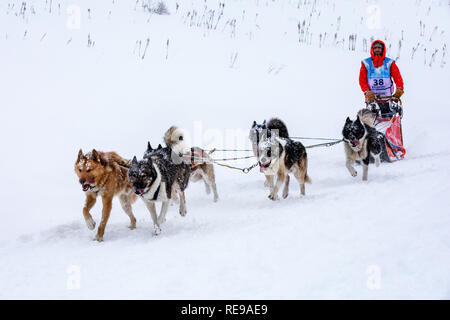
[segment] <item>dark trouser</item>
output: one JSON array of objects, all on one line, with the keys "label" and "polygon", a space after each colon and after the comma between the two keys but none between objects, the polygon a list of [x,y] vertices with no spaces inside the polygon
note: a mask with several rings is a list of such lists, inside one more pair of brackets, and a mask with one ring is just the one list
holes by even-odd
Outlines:
[{"label": "dark trouser", "polygon": [[388,114],[392,112],[389,105],[389,102],[378,102],[378,104],[380,108],[381,113],[382,115],[384,114]]}]

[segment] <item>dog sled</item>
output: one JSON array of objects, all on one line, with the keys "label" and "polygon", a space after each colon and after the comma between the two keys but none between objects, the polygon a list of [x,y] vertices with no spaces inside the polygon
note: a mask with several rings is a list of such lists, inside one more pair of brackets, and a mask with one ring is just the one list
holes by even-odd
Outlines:
[{"label": "dog sled", "polygon": [[379,135],[379,139],[383,141],[383,150],[380,158],[382,162],[392,162],[404,159],[406,151],[404,147],[401,122],[403,115],[402,100],[396,100],[389,96],[390,97],[377,97],[376,101],[367,105],[367,108],[376,114],[374,126]]}]

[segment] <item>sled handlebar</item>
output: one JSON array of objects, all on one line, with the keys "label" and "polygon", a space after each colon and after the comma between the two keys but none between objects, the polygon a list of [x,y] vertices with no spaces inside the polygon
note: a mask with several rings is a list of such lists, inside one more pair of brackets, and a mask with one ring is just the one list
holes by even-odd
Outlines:
[{"label": "sled handlebar", "polygon": [[[373,112],[374,112],[380,116],[392,116],[396,114],[398,114],[401,118],[403,115],[403,108],[402,103],[400,99],[392,96],[382,96],[376,95],[375,98],[375,103],[367,103],[367,100],[366,103],[366,107]],[[378,105],[378,103],[382,102],[386,102],[386,100],[389,100],[390,108],[390,112],[386,113],[381,113],[381,111]]]},{"label": "sled handlebar", "polygon": [[390,100],[396,102],[398,102],[401,106],[402,104],[402,102],[400,98],[397,98],[393,96],[377,96],[376,94],[375,99],[378,103],[380,99],[381,100]]}]

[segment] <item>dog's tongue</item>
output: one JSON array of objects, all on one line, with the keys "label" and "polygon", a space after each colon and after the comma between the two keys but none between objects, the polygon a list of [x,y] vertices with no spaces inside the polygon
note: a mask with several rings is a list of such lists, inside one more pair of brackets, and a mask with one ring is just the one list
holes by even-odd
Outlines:
[{"label": "dog's tongue", "polygon": [[353,141],[354,145],[359,146],[360,144],[359,140],[355,140]]},{"label": "dog's tongue", "polygon": [[263,173],[264,171],[264,167],[262,166],[260,166],[260,172]]},{"label": "dog's tongue", "polygon": [[141,195],[144,194],[144,189],[140,189],[139,191]]}]

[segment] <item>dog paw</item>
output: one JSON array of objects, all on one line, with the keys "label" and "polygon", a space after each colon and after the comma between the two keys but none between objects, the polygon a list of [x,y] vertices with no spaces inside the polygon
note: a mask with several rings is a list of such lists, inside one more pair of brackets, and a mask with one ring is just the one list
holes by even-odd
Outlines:
[{"label": "dog paw", "polygon": [[283,196],[282,194],[283,199],[286,199],[288,196],[288,192],[283,192]]},{"label": "dog paw", "polygon": [[218,196],[215,196],[213,200],[214,202],[218,202],[219,198]]},{"label": "dog paw", "polygon": [[180,209],[179,214],[180,212],[180,215],[184,217],[185,215],[186,217],[187,211],[186,209]]},{"label": "dog paw", "polygon": [[95,228],[96,224],[94,220],[93,221],[92,217],[90,218],[85,220],[87,226],[89,230],[93,230]]},{"label": "dog paw", "polygon": [[136,227],[135,223],[134,225],[130,225],[127,227],[131,230],[134,230]]},{"label": "dog paw", "polygon": [[375,160],[375,166],[378,167],[380,166],[380,160],[381,159],[377,158]]},{"label": "dog paw", "polygon": [[352,177],[356,177],[357,175],[357,171],[355,170],[351,171],[350,173]]},{"label": "dog paw", "polygon": [[161,232],[161,228],[159,226],[155,225],[154,226],[153,235],[156,236],[160,234]]},{"label": "dog paw", "polygon": [[274,200],[272,201],[278,200],[278,196],[275,194],[276,195],[271,194],[267,197],[272,200]]},{"label": "dog paw", "polygon": [[103,236],[100,236],[98,233],[94,238],[93,240],[100,242],[103,242]]}]

